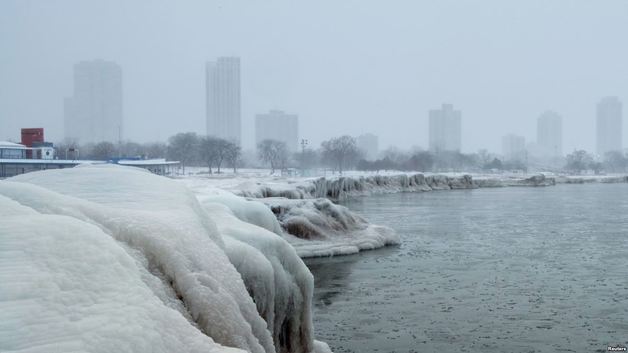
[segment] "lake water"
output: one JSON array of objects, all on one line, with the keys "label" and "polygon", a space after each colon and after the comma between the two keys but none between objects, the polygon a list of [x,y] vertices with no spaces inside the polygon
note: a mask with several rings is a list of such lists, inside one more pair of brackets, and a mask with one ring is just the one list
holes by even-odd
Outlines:
[{"label": "lake water", "polygon": [[315,278],[314,317],[317,339],[325,341],[337,352],[606,352],[608,344],[628,346],[628,184],[587,184],[534,188],[504,188],[379,195],[352,200],[344,204],[374,223],[390,226],[402,236],[402,245],[349,256],[306,260]]}]

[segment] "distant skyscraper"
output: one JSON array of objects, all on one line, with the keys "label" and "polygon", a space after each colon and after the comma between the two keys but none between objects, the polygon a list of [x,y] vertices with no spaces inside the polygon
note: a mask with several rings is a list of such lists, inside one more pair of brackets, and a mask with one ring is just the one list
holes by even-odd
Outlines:
[{"label": "distant skyscraper", "polygon": [[509,134],[502,137],[502,152],[506,160],[516,160],[521,161],[525,160],[526,149],[525,148],[525,137],[512,134]]},{"label": "distant skyscraper", "polygon": [[597,105],[597,155],[604,156],[606,152],[614,151],[621,151],[623,143],[622,140],[622,102],[616,97],[604,97]]},{"label": "distant skyscraper", "polygon": [[284,142],[290,152],[296,152],[298,143],[298,116],[294,114],[287,114],[282,111],[276,110],[271,110],[269,113],[256,115],[255,125],[256,133],[256,144],[258,144],[262,141],[268,139]]},{"label": "distant skyscraper", "polygon": [[207,62],[206,67],[206,82],[207,126],[207,134],[213,136],[226,139],[240,144],[241,138],[241,100],[240,77],[240,58],[236,57],[220,57],[214,62]]},{"label": "distant skyscraper", "polygon": [[377,136],[369,133],[361,135],[357,137],[357,146],[360,150],[364,151],[366,160],[373,160],[377,159],[379,149],[378,138]]},{"label": "distant skyscraper", "polygon": [[444,151],[460,151],[461,147],[461,112],[458,110],[454,110],[452,104],[443,104],[441,109],[434,110],[430,110],[429,115],[429,146],[430,150],[435,152]]},{"label": "distant skyscraper", "polygon": [[73,96],[65,99],[64,112],[65,137],[82,143],[107,141],[112,142],[118,142],[123,138],[122,73],[120,66],[113,62],[98,60],[93,61],[84,61],[74,65],[74,81]]},{"label": "distant skyscraper", "polygon": [[562,157],[562,117],[558,114],[552,111],[546,111],[537,119],[537,148],[542,157]]}]

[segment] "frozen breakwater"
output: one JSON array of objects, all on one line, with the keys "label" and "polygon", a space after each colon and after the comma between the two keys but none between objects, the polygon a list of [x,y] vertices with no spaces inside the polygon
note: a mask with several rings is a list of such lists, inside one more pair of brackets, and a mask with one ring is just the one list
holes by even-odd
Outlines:
[{"label": "frozen breakwater", "polygon": [[547,177],[542,174],[525,177],[486,177],[474,178],[468,174],[458,176],[438,175],[428,175],[420,174],[379,175],[368,176],[304,179],[297,181],[287,180],[283,183],[268,183],[263,181],[255,184],[243,184],[233,190],[237,194],[247,197],[256,198],[281,197],[292,199],[325,198],[336,201],[347,197],[364,196],[373,194],[407,192],[423,192],[437,190],[471,189],[485,187],[528,186],[548,186],[557,184],[553,177]]},{"label": "frozen breakwater", "polygon": [[56,351],[111,352],[199,352],[311,353],[328,351],[326,344],[314,340],[311,313],[313,282],[311,274],[293,248],[283,238],[272,231],[276,226],[272,213],[262,205],[251,203],[240,211],[248,216],[251,223],[240,220],[226,204],[234,208],[248,201],[233,195],[200,200],[181,183],[134,168],[104,165],[29,173],[0,182],[0,207],[3,215],[0,230],[0,351],[52,352]]}]

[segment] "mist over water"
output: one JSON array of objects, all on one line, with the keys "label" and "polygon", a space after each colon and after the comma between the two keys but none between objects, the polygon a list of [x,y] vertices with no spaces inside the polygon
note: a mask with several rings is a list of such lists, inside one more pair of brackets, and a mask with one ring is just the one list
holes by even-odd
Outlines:
[{"label": "mist over water", "polygon": [[348,207],[376,223],[391,226],[401,234],[403,244],[398,248],[389,248],[347,257],[308,260],[307,264],[315,277],[315,325],[318,337],[328,342],[335,352],[431,352],[452,351],[475,352],[604,352],[609,344],[627,344],[628,287],[625,270],[628,266],[628,219],[624,216],[628,210],[628,184],[592,184],[588,185],[563,185],[547,188],[504,188],[386,195],[355,199],[347,203]]}]

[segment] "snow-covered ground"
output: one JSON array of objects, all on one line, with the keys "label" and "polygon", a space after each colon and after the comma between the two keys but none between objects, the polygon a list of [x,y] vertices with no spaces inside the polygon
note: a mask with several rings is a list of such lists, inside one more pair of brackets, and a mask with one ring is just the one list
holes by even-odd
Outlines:
[{"label": "snow-covered ground", "polygon": [[[199,199],[183,184],[136,168],[102,165],[30,173],[0,181],[0,209],[3,215],[0,224],[0,351],[31,352],[234,352],[328,352],[325,344],[314,340],[311,315],[312,276],[293,248],[275,232],[278,226],[267,208],[226,193],[213,199]],[[238,203],[247,206],[242,211],[250,222],[243,221],[232,212]]]}]

